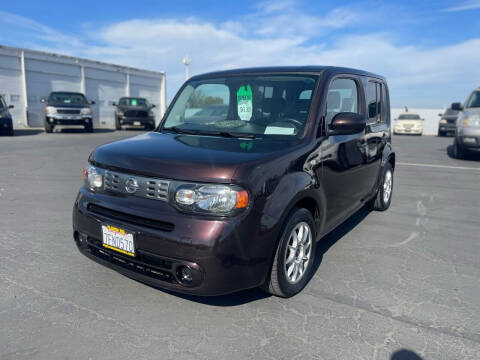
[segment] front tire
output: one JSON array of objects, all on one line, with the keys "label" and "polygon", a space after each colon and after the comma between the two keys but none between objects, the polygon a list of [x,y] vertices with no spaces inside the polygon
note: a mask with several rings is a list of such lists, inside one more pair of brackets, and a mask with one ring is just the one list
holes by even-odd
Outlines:
[{"label": "front tire", "polygon": [[89,133],[93,133],[93,125],[92,121],[90,121],[86,123],[84,127],[85,128],[85,132]]},{"label": "front tire", "polygon": [[392,166],[388,161],[383,168],[381,178],[380,186],[375,197],[371,200],[370,206],[372,210],[383,211],[387,210],[390,207],[393,189],[393,170]]},{"label": "front tire", "polygon": [[312,270],[315,256],[316,242],[316,235],[314,221],[311,213],[307,210],[303,208],[295,208],[288,217],[281,235],[269,275],[266,281],[262,287],[263,290],[273,295],[287,298],[299,293],[305,286],[309,280]]},{"label": "front tire", "polygon": [[116,118],[115,116],[115,126],[116,130],[122,130],[122,125],[121,127],[120,121],[117,116]]},{"label": "front tire", "polygon": [[454,157],[457,159],[463,159],[465,156],[465,152],[462,146],[458,144],[457,140],[455,140],[454,143],[454,150],[453,148],[454,153]]},{"label": "front tire", "polygon": [[51,123],[45,122],[44,126],[46,134],[47,133],[52,133],[54,128],[54,125],[49,124]]}]

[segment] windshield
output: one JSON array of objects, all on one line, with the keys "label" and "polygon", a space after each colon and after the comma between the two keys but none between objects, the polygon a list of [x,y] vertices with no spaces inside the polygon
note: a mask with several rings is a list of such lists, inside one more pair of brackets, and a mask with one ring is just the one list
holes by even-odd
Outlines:
[{"label": "windshield", "polygon": [[457,115],[458,113],[458,111],[454,110],[450,108],[448,110],[447,108],[444,114],[446,116]]},{"label": "windshield", "polygon": [[421,120],[420,116],[416,114],[403,114],[398,117],[398,120]]},{"label": "windshield", "polygon": [[51,93],[48,102],[52,104],[78,105],[88,105],[88,102],[86,98],[83,94],[77,93],[63,93],[57,92],[59,93]]},{"label": "windshield", "polygon": [[480,91],[476,91],[472,93],[466,107],[469,108],[475,108],[480,107]]},{"label": "windshield", "polygon": [[285,136],[296,138],[302,137],[304,133],[316,80],[316,76],[278,75],[259,75],[257,76],[238,76],[192,81],[188,83],[177,97],[165,121],[161,130],[171,130],[196,134],[260,137]]},{"label": "windshield", "polygon": [[119,105],[122,106],[140,106],[144,107],[148,105],[148,101],[144,98],[121,98],[119,102]]}]

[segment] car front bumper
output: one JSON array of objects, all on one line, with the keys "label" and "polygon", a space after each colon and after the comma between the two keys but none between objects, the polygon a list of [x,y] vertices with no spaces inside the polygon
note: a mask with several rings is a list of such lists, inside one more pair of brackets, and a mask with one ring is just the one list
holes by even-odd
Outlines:
[{"label": "car front bumper", "polygon": [[440,132],[449,133],[454,133],[456,130],[456,124],[452,123],[454,124],[445,123],[447,124],[439,124],[439,126],[438,128]]},{"label": "car front bumper", "polygon": [[418,129],[416,128],[407,129],[403,128],[394,128],[394,134],[416,134],[414,135],[422,134],[423,132],[423,128]]},{"label": "car front bumper", "polygon": [[456,142],[462,146],[462,147],[472,151],[480,151],[480,128],[474,127],[462,127],[458,129],[456,136]]},{"label": "car front bumper", "polygon": [[13,129],[13,123],[11,118],[7,117],[5,118],[0,118],[0,132],[7,131],[9,131]]},{"label": "car front bumper", "polygon": [[[125,275],[150,285],[184,293],[199,295],[219,295],[259,286],[264,282],[269,270],[278,232],[274,231],[260,231],[260,217],[250,210],[234,217],[221,219],[206,218],[180,213],[167,203],[159,200],[114,196],[107,194],[93,194],[82,187],[75,202],[73,210],[73,223],[74,239],[81,253],[94,260]],[[102,247],[102,224],[109,224],[135,233],[135,258]],[[189,284],[181,283],[177,270],[182,266],[187,266],[193,271],[193,281]]]},{"label": "car front bumper", "polygon": [[60,125],[65,126],[72,125],[85,125],[92,122],[92,116],[86,115],[56,115],[54,116],[50,116],[46,117],[46,122],[47,122],[52,125]]},{"label": "car front bumper", "polygon": [[153,125],[155,122],[153,117],[131,117],[119,116],[118,118],[121,125],[128,125],[132,126],[139,125],[143,126],[148,125]]}]

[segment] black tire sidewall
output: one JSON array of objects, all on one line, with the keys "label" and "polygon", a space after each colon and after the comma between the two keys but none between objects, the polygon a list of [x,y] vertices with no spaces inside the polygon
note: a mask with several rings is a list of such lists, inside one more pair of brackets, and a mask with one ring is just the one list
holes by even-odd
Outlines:
[{"label": "black tire sidewall", "polygon": [[[315,260],[316,240],[316,234],[314,221],[310,212],[303,208],[301,208],[294,211],[287,221],[285,228],[284,228],[277,253],[277,275],[280,288],[286,297],[289,297],[295,295],[303,289],[310,279],[313,265]],[[309,225],[312,236],[312,245],[310,261],[302,279],[298,283],[292,284],[288,281],[284,270],[285,264],[285,255],[290,234],[294,227],[301,222],[305,222]]]},{"label": "black tire sidewall", "polygon": [[[379,192],[380,200],[382,207],[382,209],[386,209],[390,206],[392,199],[394,184],[394,174],[393,169],[390,163],[386,163],[383,169],[381,180]],[[385,179],[386,174],[388,170],[391,172],[392,176],[392,186],[390,195],[387,203],[384,202],[384,190],[383,186]]]}]

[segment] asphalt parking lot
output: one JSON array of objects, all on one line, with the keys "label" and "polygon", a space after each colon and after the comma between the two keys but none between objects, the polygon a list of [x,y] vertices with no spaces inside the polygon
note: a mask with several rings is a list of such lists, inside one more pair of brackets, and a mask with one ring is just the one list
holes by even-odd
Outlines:
[{"label": "asphalt parking lot", "polygon": [[302,293],[290,299],[268,297],[257,289],[215,298],[201,298],[182,296],[146,286],[99,265],[80,255],[73,242],[71,230],[71,208],[81,181],[81,171],[91,150],[97,145],[124,137],[139,135],[138,131],[45,134],[37,131],[22,131],[12,138],[0,137],[0,359],[392,359],[426,359],[479,359],[480,348],[480,156],[458,161],[452,158],[451,138],[395,136],[392,142],[398,154],[391,210],[381,213],[362,210],[322,241],[318,248],[316,273]]}]

